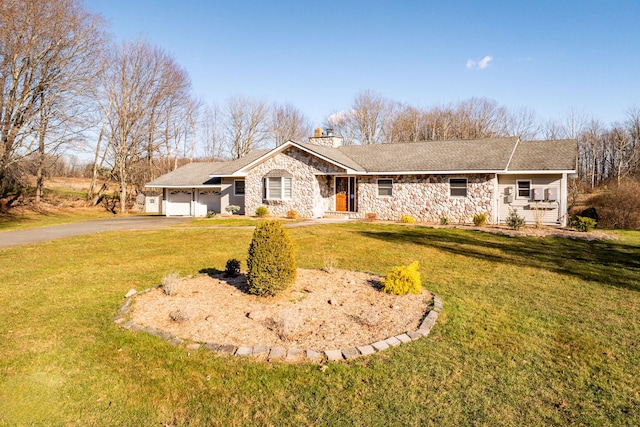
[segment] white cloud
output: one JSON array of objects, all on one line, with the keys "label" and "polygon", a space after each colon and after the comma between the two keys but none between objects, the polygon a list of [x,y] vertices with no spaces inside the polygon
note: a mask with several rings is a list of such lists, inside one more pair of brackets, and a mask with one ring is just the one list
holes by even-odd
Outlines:
[{"label": "white cloud", "polygon": [[467,60],[466,65],[467,69],[476,69],[474,68],[484,69],[488,67],[490,62],[494,59],[493,58],[492,56],[487,55],[479,61],[477,63],[476,61],[471,59]]},{"label": "white cloud", "polygon": [[491,56],[486,56],[481,60],[479,61],[478,65],[480,69],[488,68],[489,62],[493,60],[493,57]]}]

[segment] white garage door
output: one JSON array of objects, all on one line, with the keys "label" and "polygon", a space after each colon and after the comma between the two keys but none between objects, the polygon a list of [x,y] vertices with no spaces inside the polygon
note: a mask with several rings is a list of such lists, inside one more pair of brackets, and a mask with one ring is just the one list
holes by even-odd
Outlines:
[{"label": "white garage door", "polygon": [[198,203],[199,205],[199,216],[205,216],[207,212],[212,211],[217,214],[221,213],[221,193],[218,191],[201,190],[199,193]]},{"label": "white garage door", "polygon": [[167,201],[167,216],[191,216],[191,191],[183,190],[173,190],[169,192],[169,197]]}]

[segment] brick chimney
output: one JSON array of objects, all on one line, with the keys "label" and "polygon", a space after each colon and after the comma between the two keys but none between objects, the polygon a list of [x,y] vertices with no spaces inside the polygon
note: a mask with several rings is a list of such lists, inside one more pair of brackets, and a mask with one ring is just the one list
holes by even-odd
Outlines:
[{"label": "brick chimney", "polygon": [[314,131],[314,136],[309,138],[309,143],[312,144],[324,146],[331,147],[335,148],[343,145],[343,137],[334,136],[333,129],[328,128],[323,132],[321,128],[316,128]]}]

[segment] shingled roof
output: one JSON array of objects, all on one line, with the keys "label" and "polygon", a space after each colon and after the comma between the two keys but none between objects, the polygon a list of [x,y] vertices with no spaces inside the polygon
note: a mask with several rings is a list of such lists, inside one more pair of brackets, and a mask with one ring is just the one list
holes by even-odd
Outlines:
[{"label": "shingled roof", "polygon": [[191,163],[160,177],[145,186],[150,187],[189,187],[219,185],[221,176],[241,176],[256,163],[288,147],[295,146],[342,167],[347,171],[365,174],[476,172],[488,172],[503,173],[523,171],[575,171],[577,163],[577,142],[573,140],[520,141],[518,137],[506,137],[469,140],[453,140],[330,147],[306,143],[291,141],[282,146],[272,150],[255,150],[237,160],[224,162]]},{"label": "shingled roof", "polygon": [[271,150],[255,150],[237,160],[221,162],[196,162],[187,164],[152,181],[144,185],[147,187],[190,187],[213,186],[220,185],[221,181],[220,177],[230,175]]},{"label": "shingled roof", "polygon": [[508,138],[499,138],[447,141],[431,141],[372,145],[344,146],[335,149],[355,162],[366,172],[373,173],[415,172],[482,171],[502,171],[506,169],[518,140],[517,136]]},{"label": "shingled roof", "polygon": [[511,161],[508,166],[508,171],[530,171],[534,170],[538,171],[557,170],[575,170],[577,166],[577,159],[578,149],[576,140],[547,140],[543,141],[523,141],[519,142],[516,148]]}]

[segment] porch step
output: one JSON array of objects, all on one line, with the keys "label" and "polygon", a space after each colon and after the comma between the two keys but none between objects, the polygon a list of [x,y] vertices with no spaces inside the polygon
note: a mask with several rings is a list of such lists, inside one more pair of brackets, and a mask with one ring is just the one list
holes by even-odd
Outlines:
[{"label": "porch step", "polygon": [[333,211],[328,211],[324,214],[323,218],[340,218],[357,219],[357,213],[355,212]]}]

